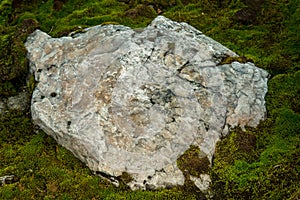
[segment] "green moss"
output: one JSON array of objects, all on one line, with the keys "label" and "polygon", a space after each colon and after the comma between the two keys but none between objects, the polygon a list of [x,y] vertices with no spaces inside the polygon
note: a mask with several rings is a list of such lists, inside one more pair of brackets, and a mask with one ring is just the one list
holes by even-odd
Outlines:
[{"label": "green moss", "polygon": [[27,139],[32,133],[33,126],[30,119],[30,116],[24,116],[24,113],[17,111],[14,111],[14,110],[7,113],[2,116],[0,116],[0,148],[2,144],[9,143],[13,144],[14,143],[22,143],[27,140]]},{"label": "green moss", "polygon": [[[234,129],[236,130],[232,130],[229,137],[225,139],[220,142],[220,146],[216,148],[216,154],[220,154],[227,155],[222,158],[222,162],[230,164],[233,164],[234,160],[240,159],[244,159],[249,161],[255,159],[257,156],[255,152],[256,150],[256,137],[252,131],[251,132],[251,128],[248,132],[245,132],[238,128]],[[227,148],[222,148],[224,146]]]},{"label": "green moss", "polygon": [[133,181],[133,179],[130,175],[129,173],[125,172],[124,171],[120,177],[118,177],[122,182],[126,184],[132,181]]},{"label": "green moss", "polygon": [[1,65],[0,72],[0,88],[3,92],[0,96],[10,96],[14,95],[16,91],[20,91],[25,84],[28,71],[28,63],[26,57],[26,51],[23,43],[28,35],[30,33],[36,28],[38,27],[38,23],[32,19],[24,19],[19,24],[13,27],[7,27],[9,28],[1,27],[0,32],[3,34],[0,38],[0,67]]},{"label": "green moss", "polygon": [[1,12],[0,19],[0,26],[5,25],[7,20],[8,20],[8,16],[10,15],[12,11],[11,4],[11,0],[4,0],[0,2],[0,14]]},{"label": "green moss", "polygon": [[140,4],[138,5],[134,8],[128,10],[123,14],[126,16],[132,18],[143,17],[150,18],[154,18],[157,14],[153,7],[152,6],[142,5],[144,4]]},{"label": "green moss", "polygon": [[[272,138],[272,142],[264,150],[256,161],[250,162],[245,158],[239,159],[234,157],[233,155],[231,163],[224,161],[224,157],[228,158],[228,154],[218,153],[214,161],[214,166],[212,170],[213,184],[214,192],[218,198],[228,199],[233,198],[243,199],[247,198],[254,199],[284,199],[290,196],[292,193],[297,192],[297,186],[294,185],[294,182],[298,182],[297,175],[299,160],[297,158],[300,152],[296,150],[299,139],[293,138],[294,143],[289,140],[293,139],[285,140],[277,136]],[[230,148],[223,145],[219,148]]]},{"label": "green moss", "polygon": [[250,62],[254,62],[250,59],[245,58],[247,57],[226,57],[222,59],[220,63],[218,63],[218,65],[231,64],[233,62],[245,63]]},{"label": "green moss", "polygon": [[186,175],[188,174],[196,177],[200,177],[200,174],[206,174],[209,172],[210,168],[210,163],[207,157],[206,156],[201,158],[200,155],[200,151],[199,147],[198,147],[191,145],[189,149],[184,152],[177,160],[177,165],[178,167],[184,174],[187,173]]},{"label": "green moss", "polygon": [[267,102],[267,107],[270,115],[275,116],[276,116],[276,114],[280,108],[288,108],[294,110],[294,111],[299,113],[300,103],[299,95],[300,93],[300,71],[297,72],[293,74],[284,74],[278,75],[274,77],[270,80],[268,84],[269,86],[269,91],[267,97],[266,96]]},{"label": "green moss", "polygon": [[299,134],[300,126],[300,114],[298,113],[293,112],[292,110],[286,109],[281,109],[278,116],[276,119],[274,127],[274,131],[276,134],[280,134],[283,137],[295,136]]},{"label": "green moss", "polygon": [[23,12],[25,13],[22,13],[18,19],[18,22],[16,23],[20,24],[25,20],[32,19],[36,20],[36,17],[34,13],[27,12]]},{"label": "green moss", "polygon": [[209,161],[207,157],[202,155],[200,150],[198,146],[191,145],[190,148],[185,151],[177,160],[177,164],[178,168],[182,171],[185,178],[184,184],[181,188],[181,190],[188,194],[195,194],[198,198],[202,199],[206,199],[205,195],[196,187],[194,183],[190,178],[190,176],[193,176],[199,178],[201,174],[209,174],[211,167],[210,161]]},{"label": "green moss", "polygon": [[17,94],[17,90],[13,84],[12,82],[7,81],[3,83],[0,83],[0,96],[3,97],[12,96]]}]

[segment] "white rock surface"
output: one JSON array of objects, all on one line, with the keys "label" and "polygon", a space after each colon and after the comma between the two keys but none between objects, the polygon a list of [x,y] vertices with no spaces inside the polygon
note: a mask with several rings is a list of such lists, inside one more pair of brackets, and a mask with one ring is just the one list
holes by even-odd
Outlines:
[{"label": "white rock surface", "polygon": [[[267,91],[267,72],[254,66],[254,64],[233,62],[232,64],[218,65],[223,57],[238,55],[185,23],[177,23],[159,15],[149,26],[142,30],[133,30],[125,26],[115,25],[97,26],[86,29],[85,33],[77,34],[72,37],[52,38],[45,33],[38,30],[29,36],[26,43],[31,70],[38,84],[33,93],[31,107],[33,120],[48,134],[52,136],[61,144],[71,151],[92,170],[108,176],[115,180],[124,172],[130,173],[134,180],[127,184],[133,189],[156,188],[184,184],[184,175],[176,166],[176,160],[192,145],[199,146],[201,153],[211,159],[217,142],[222,135],[226,135],[229,129],[236,126],[256,126],[265,116],[266,111],[264,98]],[[205,182],[197,181],[196,185],[203,190],[208,187],[209,178],[205,177]]]}]

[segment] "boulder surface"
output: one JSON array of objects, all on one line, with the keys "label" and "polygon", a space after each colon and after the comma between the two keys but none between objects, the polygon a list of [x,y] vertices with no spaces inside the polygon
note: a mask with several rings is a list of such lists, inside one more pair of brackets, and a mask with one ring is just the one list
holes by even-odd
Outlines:
[{"label": "boulder surface", "polygon": [[[224,58],[239,56],[186,23],[177,23],[159,15],[149,26],[143,29],[133,29],[119,25],[95,26],[67,37],[53,38],[38,29],[29,36],[25,45],[27,49],[30,62],[30,70],[34,74],[37,84],[32,96],[31,111],[34,122],[82,161],[94,172],[108,178],[117,185],[124,172],[132,177],[127,184],[133,189],[158,188],[184,184],[185,175],[177,165],[177,160],[191,145],[200,148],[199,158],[207,158],[210,162],[214,153],[216,142],[233,127],[257,126],[265,116],[266,111],[264,98],[267,91],[267,81],[268,73],[249,62],[245,63],[234,62],[226,64],[221,62]],[[198,177],[190,177],[201,190],[208,189],[210,180],[208,175],[203,174]]]}]

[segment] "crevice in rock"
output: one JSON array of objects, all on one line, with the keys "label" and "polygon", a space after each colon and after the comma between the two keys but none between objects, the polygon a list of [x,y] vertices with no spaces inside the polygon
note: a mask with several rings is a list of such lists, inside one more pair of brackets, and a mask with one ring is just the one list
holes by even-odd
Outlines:
[{"label": "crevice in rock", "polygon": [[204,89],[208,89],[209,88],[204,85],[200,83],[193,81],[187,79],[179,76],[180,75],[176,75],[181,79],[187,81],[192,84],[192,85],[196,87],[194,90],[196,90],[202,88]]},{"label": "crevice in rock", "polygon": [[227,122],[228,112],[229,114],[228,110],[228,106],[226,106],[226,112],[224,116],[224,124],[222,126],[222,130],[220,136],[221,134],[221,138],[224,138],[226,136],[227,132],[225,129],[228,124],[227,123]]},{"label": "crevice in rock", "polygon": [[152,55],[154,51],[154,47],[150,49],[152,50],[151,51],[149,56],[148,56],[143,64],[145,65],[151,58]]},{"label": "crevice in rock", "polygon": [[99,171],[96,171],[95,174],[99,176],[112,182],[113,184],[118,185],[119,185],[119,180],[117,180],[117,177],[109,175],[109,174]]},{"label": "crevice in rock", "polygon": [[177,69],[177,72],[180,74],[185,67],[189,64],[190,64],[189,60],[187,60],[181,67]]}]

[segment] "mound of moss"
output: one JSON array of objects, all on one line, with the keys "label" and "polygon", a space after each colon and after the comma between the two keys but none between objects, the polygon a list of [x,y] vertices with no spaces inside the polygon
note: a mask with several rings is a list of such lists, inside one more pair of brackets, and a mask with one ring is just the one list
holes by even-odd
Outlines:
[{"label": "mound of moss", "polygon": [[[206,158],[199,158],[199,149],[193,147],[178,159],[178,167],[196,177],[199,173],[210,171],[213,180],[212,191],[215,199],[300,199],[299,157],[300,107],[299,103],[300,77],[300,0],[200,0],[173,0],[169,1],[159,0],[101,0],[97,1],[87,0],[1,0],[0,5],[0,99],[14,95],[23,90],[33,91],[34,81],[28,75],[28,63],[26,59],[26,51],[23,44],[29,33],[38,28],[55,37],[66,35],[73,31],[80,31],[85,27],[102,24],[121,24],[135,28],[145,27],[152,19],[161,14],[173,20],[187,22],[201,31],[239,54],[239,61],[243,62],[252,61],[258,66],[267,70],[271,75],[266,102],[268,114],[267,119],[256,128],[246,128],[246,133],[236,128],[218,144],[211,169],[207,168]],[[120,188],[116,188],[106,181],[94,175],[68,151],[56,144],[54,140],[42,132],[37,131],[30,118],[30,113],[15,111],[0,114],[0,176],[14,175],[18,178],[13,183],[0,186],[0,199],[200,199],[205,198],[186,180],[186,186],[156,191],[129,191],[125,184],[131,178],[125,174],[119,179],[125,181]],[[232,58],[225,58],[224,63],[233,62]]]}]

